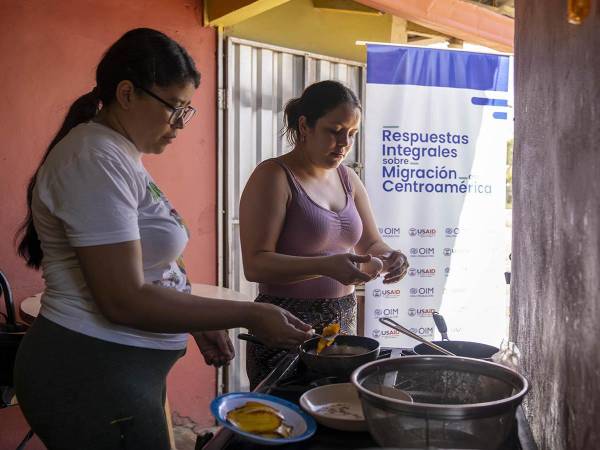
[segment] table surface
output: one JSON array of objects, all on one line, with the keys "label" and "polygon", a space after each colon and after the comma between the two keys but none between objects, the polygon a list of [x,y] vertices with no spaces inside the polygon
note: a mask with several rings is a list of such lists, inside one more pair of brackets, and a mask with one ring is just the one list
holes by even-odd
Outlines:
[{"label": "table surface", "polygon": [[[246,295],[228,288],[197,283],[192,283],[192,294],[203,297],[226,300],[245,301],[250,301],[251,299]],[[27,324],[31,324],[38,315],[41,306],[40,302],[42,293],[41,293],[23,300],[20,305],[20,315],[22,320]]]}]

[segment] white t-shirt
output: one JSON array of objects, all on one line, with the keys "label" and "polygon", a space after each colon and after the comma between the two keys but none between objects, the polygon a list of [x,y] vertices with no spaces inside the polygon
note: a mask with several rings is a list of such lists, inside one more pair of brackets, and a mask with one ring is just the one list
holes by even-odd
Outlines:
[{"label": "white t-shirt", "polygon": [[83,277],[79,263],[73,248],[141,240],[145,282],[189,292],[190,288],[180,257],[187,243],[188,235],[184,224],[143,166],[140,153],[131,141],[115,131],[101,124],[91,122],[75,126],[52,150],[38,173],[32,200],[33,221],[44,252],[42,266],[46,287],[42,298],[40,315],[73,331],[104,340],[139,347],[176,350],[186,347],[187,334],[153,333],[111,323],[100,312]]}]

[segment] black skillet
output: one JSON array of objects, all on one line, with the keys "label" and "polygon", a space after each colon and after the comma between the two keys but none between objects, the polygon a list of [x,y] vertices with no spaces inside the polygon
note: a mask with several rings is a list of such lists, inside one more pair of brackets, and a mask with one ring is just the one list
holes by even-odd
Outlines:
[{"label": "black skillet", "polygon": [[[351,335],[340,335],[335,338],[334,343],[317,355],[316,350],[319,339],[318,337],[311,338],[303,343],[296,349],[290,351],[299,353],[301,359],[308,368],[326,376],[348,377],[356,368],[366,363],[376,360],[379,354],[379,344],[377,340],[367,337]],[[237,338],[244,340],[260,345],[266,345],[252,335],[240,333]]]},{"label": "black skillet", "polygon": [[[442,341],[433,341],[433,343],[453,353],[457,356],[467,357],[481,359],[490,360],[492,355],[500,350],[493,346],[481,343],[466,341],[450,341],[447,334],[447,326],[442,315],[434,311],[433,316],[435,324],[442,337]],[[413,351],[419,355],[439,355],[440,353],[429,347],[424,344],[419,344],[413,348]]]}]

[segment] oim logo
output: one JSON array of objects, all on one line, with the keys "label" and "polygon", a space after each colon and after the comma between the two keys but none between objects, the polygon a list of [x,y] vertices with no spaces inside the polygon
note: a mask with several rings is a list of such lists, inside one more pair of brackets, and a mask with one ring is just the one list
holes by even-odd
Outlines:
[{"label": "oim logo", "polygon": [[411,248],[410,251],[410,255],[414,257],[431,257],[435,256],[435,248],[427,247],[418,247],[416,248]]},{"label": "oim logo", "polygon": [[395,237],[399,237],[401,235],[401,231],[400,227],[379,227],[379,232],[382,236],[383,237],[391,238]]},{"label": "oim logo", "polygon": [[410,328],[410,331],[421,336],[426,337],[433,337],[433,327],[420,327],[418,328]]},{"label": "oim logo", "polygon": [[449,227],[445,228],[445,233],[446,237],[456,237],[459,235],[460,231],[459,227]]},{"label": "oim logo", "polygon": [[435,288],[433,287],[422,287],[416,288],[410,288],[409,292],[411,297],[433,297],[435,294]]},{"label": "oim logo", "polygon": [[399,313],[399,309],[397,308],[386,308],[382,309],[378,308],[374,310],[374,312],[376,317],[387,317],[394,318],[398,317]]}]

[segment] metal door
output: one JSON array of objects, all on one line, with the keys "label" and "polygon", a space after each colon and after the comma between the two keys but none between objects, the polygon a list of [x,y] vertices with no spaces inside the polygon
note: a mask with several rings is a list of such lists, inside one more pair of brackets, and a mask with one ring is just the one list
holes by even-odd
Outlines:
[{"label": "metal door", "polygon": [[[260,162],[291,150],[282,132],[284,107],[288,100],[301,95],[304,88],[314,82],[329,79],[341,81],[350,88],[362,99],[364,94],[365,64],[328,57],[230,37],[226,41],[225,55],[226,67],[224,73],[224,159],[221,177],[224,214],[222,238],[223,283],[227,287],[246,294],[254,300],[257,293],[257,284],[246,281],[243,271],[239,235],[239,199],[250,174]],[[225,384],[228,391],[248,390],[245,363],[245,344],[235,338],[240,330],[232,330],[232,336],[237,356],[227,372]],[[357,139],[354,146],[345,163],[361,173],[362,165],[362,139]]]}]

